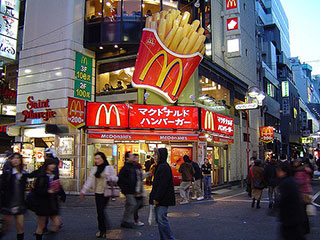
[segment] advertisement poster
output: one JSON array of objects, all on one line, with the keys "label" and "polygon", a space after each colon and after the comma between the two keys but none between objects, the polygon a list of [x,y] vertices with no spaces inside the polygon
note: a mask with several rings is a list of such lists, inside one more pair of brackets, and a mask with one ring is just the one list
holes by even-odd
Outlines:
[{"label": "advertisement poster", "polygon": [[80,53],[76,52],[75,67],[75,82],[74,93],[74,97],[79,98],[86,100],[91,100],[92,82],[92,58],[91,58]]},{"label": "advertisement poster", "polygon": [[59,172],[60,178],[74,178],[74,163],[73,159],[67,158],[61,158],[59,162]]},{"label": "advertisement poster", "polygon": [[59,138],[59,144],[58,151],[59,155],[73,155],[74,150],[73,152],[74,138],[72,137],[63,137]]},{"label": "advertisement poster", "polygon": [[183,156],[186,155],[188,155],[192,160],[192,147],[171,147],[171,165],[173,176],[174,185],[177,186],[179,186],[182,179],[181,173],[179,173],[179,169],[181,164],[185,161],[183,161]]},{"label": "advertisement poster", "polygon": [[68,117],[67,117],[69,125],[74,128],[79,128],[85,125],[85,100],[78,99],[70,97],[68,97]]}]

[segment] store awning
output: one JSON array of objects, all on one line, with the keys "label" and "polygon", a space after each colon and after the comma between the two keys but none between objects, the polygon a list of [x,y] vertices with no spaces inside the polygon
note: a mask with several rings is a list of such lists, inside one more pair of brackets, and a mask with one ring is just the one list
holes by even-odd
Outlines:
[{"label": "store awning", "polygon": [[89,138],[98,139],[103,139],[126,140],[135,140],[158,141],[199,141],[198,134],[190,131],[168,131],[146,130],[123,130],[107,129],[109,130],[103,129],[88,129]]}]

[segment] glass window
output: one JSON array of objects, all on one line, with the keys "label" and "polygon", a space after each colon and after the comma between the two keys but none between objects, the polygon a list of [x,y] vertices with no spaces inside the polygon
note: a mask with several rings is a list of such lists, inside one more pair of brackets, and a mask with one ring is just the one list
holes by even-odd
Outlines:
[{"label": "glass window", "polygon": [[210,57],[212,54],[212,37],[211,35],[212,31],[211,26],[212,28],[211,21],[211,3],[210,1],[206,1],[204,4],[204,12],[202,16],[203,16],[204,20],[200,21],[203,23],[204,21],[204,26],[203,28],[205,29],[206,41],[205,40],[206,51],[205,55]]},{"label": "glass window", "polygon": [[109,22],[120,21],[121,19],[121,0],[104,0],[103,11],[104,22],[105,21]]},{"label": "glass window", "polygon": [[160,0],[144,0],[143,3],[142,8],[143,6],[143,15],[144,17],[151,16],[156,13],[161,11],[161,9]]},{"label": "glass window", "polygon": [[163,6],[163,10],[169,11],[167,10],[171,9],[177,9],[178,7],[178,1],[166,0],[162,0],[163,4],[162,2]]},{"label": "glass window", "polygon": [[91,22],[96,22],[101,21],[102,13],[101,14],[102,6],[102,1],[98,0],[87,0],[86,3],[86,21]]},{"label": "glass window", "polygon": [[139,0],[123,0],[123,21],[140,21],[141,19],[141,1]]},{"label": "glass window", "polygon": [[230,106],[230,90],[229,90],[221,85],[203,76],[202,76],[200,80],[200,83],[202,87],[202,95],[206,95],[212,98],[214,104],[219,105],[225,105]]}]

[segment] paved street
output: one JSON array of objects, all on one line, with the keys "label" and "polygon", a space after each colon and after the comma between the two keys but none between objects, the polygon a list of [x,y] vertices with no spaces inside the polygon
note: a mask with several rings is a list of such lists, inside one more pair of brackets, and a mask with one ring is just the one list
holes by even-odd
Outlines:
[{"label": "paved street", "polygon": [[[169,209],[172,229],[177,239],[182,240],[212,239],[227,240],[236,239],[255,240],[259,239],[274,240],[278,239],[278,225],[276,217],[268,216],[268,207],[266,191],[264,193],[262,205],[262,209],[251,209],[250,204],[250,200],[245,192],[237,186],[231,188],[218,190],[214,192],[215,201],[208,201],[194,202],[188,205],[178,205]],[[89,196],[82,200],[75,196],[69,196],[61,211],[64,224],[63,228],[58,234],[44,237],[44,239],[83,240],[90,240],[96,239],[95,234],[97,230],[96,216],[93,196]],[[159,239],[157,226],[146,226],[133,230],[120,230],[119,226],[121,217],[123,212],[123,197],[109,204],[107,211],[112,224],[112,232],[108,235],[110,239],[125,239],[150,240]],[[312,233],[308,236],[308,240],[314,240],[319,239],[320,233],[320,210],[319,215],[311,218]],[[33,239],[32,233],[36,227],[36,217],[30,211],[26,219],[26,240]],[[141,211],[141,220],[147,223],[148,207],[144,207]],[[15,240],[15,234],[13,230],[5,239]],[[315,184],[313,188],[315,192],[320,191],[320,184]]]}]

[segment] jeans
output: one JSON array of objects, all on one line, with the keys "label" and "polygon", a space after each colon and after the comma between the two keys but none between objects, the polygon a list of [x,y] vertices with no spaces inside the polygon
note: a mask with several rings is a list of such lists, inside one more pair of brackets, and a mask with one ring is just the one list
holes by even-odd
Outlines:
[{"label": "jeans", "polygon": [[195,180],[193,183],[193,197],[197,197],[197,198],[202,196],[201,183],[201,179],[197,179],[199,180]]},{"label": "jeans", "polygon": [[110,226],[108,220],[106,217],[105,212],[106,205],[108,204],[109,198],[110,197],[104,197],[104,194],[97,194],[96,192],[95,197],[96,206],[97,214],[98,226],[99,230],[101,233],[105,233],[108,227],[109,228]]},{"label": "jeans", "polygon": [[136,197],[136,201],[137,203],[134,213],[134,220],[136,223],[139,219],[138,212],[139,208],[140,210],[143,206],[143,197]]},{"label": "jeans", "polygon": [[276,187],[268,186],[268,190],[269,204],[274,204],[276,201]]},{"label": "jeans", "polygon": [[134,213],[136,209],[137,203],[136,199],[134,195],[135,194],[127,194],[125,195],[126,199],[124,214],[122,220],[122,222],[128,222],[126,223],[132,222],[132,221],[134,217]]},{"label": "jeans", "polygon": [[191,180],[190,182],[188,181],[182,181],[180,185],[179,192],[180,190],[180,195],[184,202],[185,201],[189,201],[189,189],[191,185]]},{"label": "jeans", "polygon": [[156,222],[157,222],[160,235],[160,240],[175,240],[170,227],[167,216],[168,207],[164,206],[156,206],[155,208]]},{"label": "jeans", "polygon": [[203,180],[204,182],[204,196],[208,198],[212,197],[211,196],[211,176],[204,176]]}]

